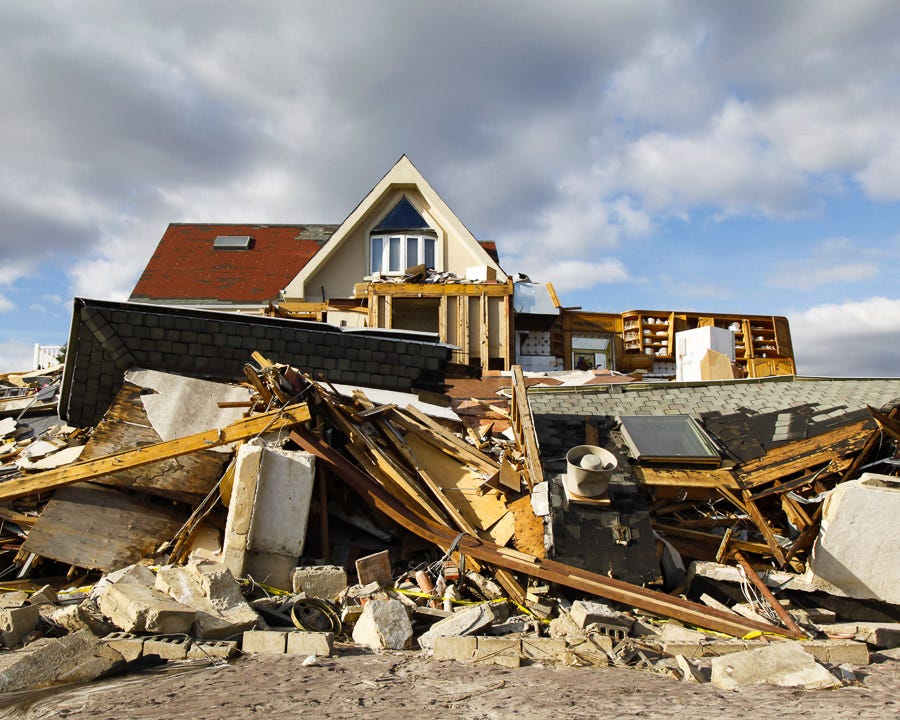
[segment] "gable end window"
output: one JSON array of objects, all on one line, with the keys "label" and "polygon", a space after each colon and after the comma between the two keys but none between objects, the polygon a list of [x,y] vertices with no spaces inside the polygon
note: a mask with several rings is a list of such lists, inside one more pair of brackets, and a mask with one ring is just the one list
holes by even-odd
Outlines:
[{"label": "gable end window", "polygon": [[369,270],[370,274],[379,273],[384,275],[401,274],[408,268],[420,264],[425,264],[428,269],[438,269],[437,264],[437,238],[428,234],[386,234],[384,235],[371,235],[370,240],[370,255]]}]

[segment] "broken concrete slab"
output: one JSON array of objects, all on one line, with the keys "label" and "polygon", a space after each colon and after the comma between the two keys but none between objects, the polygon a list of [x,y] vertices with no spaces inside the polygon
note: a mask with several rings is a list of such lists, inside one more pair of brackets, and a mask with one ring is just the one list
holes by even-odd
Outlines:
[{"label": "broken concrete slab", "polygon": [[790,642],[771,644],[766,647],[712,658],[712,667],[711,684],[723,689],[732,689],[743,686],[758,684],[770,684],[785,687],[801,687],[807,689],[829,689],[841,686],[841,682],[798,644]]},{"label": "broken concrete slab", "polygon": [[399,600],[390,599],[388,600],[371,600],[364,605],[362,614],[355,624],[352,635],[355,642],[375,650],[390,649],[397,650],[410,649],[414,632],[405,607]]},{"label": "broken concrete slab", "polygon": [[130,583],[143,585],[147,587],[154,587],[156,577],[152,571],[145,565],[141,563],[136,563],[105,574],[94,586],[91,591],[90,597],[96,599],[108,586],[120,583]]},{"label": "broken concrete slab", "polygon": [[[670,641],[661,643],[662,650],[671,655],[682,655],[689,659],[695,659],[720,656],[766,647],[771,643],[763,640],[715,639],[709,638],[700,642],[688,642]],[[831,664],[850,663],[857,665],[867,665],[870,661],[868,648],[865,643],[849,640],[828,639],[798,641],[799,645],[819,662]]]},{"label": "broken concrete slab", "polygon": [[184,605],[195,609],[197,613],[191,632],[195,638],[217,640],[226,639],[257,627],[260,617],[244,598],[239,585],[226,567],[220,563],[205,561],[193,561],[184,566],[168,566],[158,569],[155,587]]},{"label": "broken concrete slab", "polygon": [[105,616],[117,627],[125,632],[140,633],[168,634],[189,634],[197,613],[194,609],[184,605],[157,589],[134,583],[118,583],[104,589],[98,599],[98,606]]},{"label": "broken concrete slab", "polygon": [[472,661],[475,665],[498,665],[503,667],[516,668],[521,665],[521,643],[519,638],[484,637],[476,637],[476,649]]},{"label": "broken concrete slab", "polygon": [[830,624],[821,629],[832,637],[847,636],[852,636],[855,640],[866,643],[878,649],[888,649],[900,647],[900,623],[853,622]]},{"label": "broken concrete slab", "polygon": [[102,642],[86,629],[58,638],[45,638],[32,643],[25,648],[0,656],[0,692],[7,692],[44,687],[58,683],[88,681],[125,669],[125,661],[119,653]]},{"label": "broken concrete slab", "polygon": [[17,647],[36,627],[40,619],[40,608],[36,605],[26,605],[19,607],[0,608],[0,643],[7,648]]},{"label": "broken concrete slab", "polygon": [[314,457],[306,452],[288,450],[267,444],[261,439],[254,439],[239,448],[223,548],[223,561],[236,578],[251,576],[258,582],[286,590],[292,587],[292,574],[304,545],[314,478]]},{"label": "broken concrete slab", "polygon": [[490,603],[481,603],[456,612],[451,616],[437,622],[417,640],[422,649],[433,649],[434,641],[437,637],[448,636],[454,636],[473,635],[493,623],[496,618],[494,611]]},{"label": "broken concrete slab", "polygon": [[44,606],[40,608],[42,617],[52,624],[63,628],[70,632],[74,632],[85,629],[98,637],[103,637],[119,630],[101,612],[94,599],[87,598],[80,603],[61,606]]},{"label": "broken concrete slab", "polygon": [[330,632],[307,632],[300,631],[287,634],[286,654],[291,655],[313,655],[321,657],[327,657],[332,654],[334,639],[334,634]]},{"label": "broken concrete slab", "polygon": [[570,612],[571,619],[581,628],[585,629],[588,625],[597,624],[603,626],[617,626],[623,628],[627,631],[633,623],[634,619],[614,609],[605,603],[577,600],[572,605]]},{"label": "broken concrete slab", "polygon": [[309,598],[317,598],[331,600],[348,587],[348,579],[346,571],[343,567],[331,565],[323,565],[321,566],[301,566],[294,569],[292,577],[292,586],[294,594],[302,592]]},{"label": "broken concrete slab", "polygon": [[585,633],[575,622],[567,612],[561,612],[559,616],[550,621],[549,628],[549,634],[551,638],[563,640],[571,644],[583,642],[587,637]]},{"label": "broken concrete slab", "polygon": [[859,479],[841,483],[829,492],[823,504],[821,527],[810,557],[808,574],[828,583],[821,588],[828,592],[828,586],[835,586],[851,597],[863,599],[873,599],[900,605],[900,526],[895,521],[900,513],[900,481],[892,476],[864,473]]}]

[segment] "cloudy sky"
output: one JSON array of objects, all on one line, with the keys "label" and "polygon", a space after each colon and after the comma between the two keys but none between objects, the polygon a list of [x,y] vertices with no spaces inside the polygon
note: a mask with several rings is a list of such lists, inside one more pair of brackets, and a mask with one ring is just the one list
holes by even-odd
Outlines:
[{"label": "cloudy sky", "polygon": [[339,2],[1,2],[0,10],[0,371],[30,368],[32,343],[58,344],[66,339],[73,296],[125,300],[169,222],[340,222],[404,152],[478,238],[497,240],[504,269],[554,283],[564,304],[603,312],[642,308],[788,315],[801,374],[900,375],[900,9],[895,0],[812,2],[483,2]]}]

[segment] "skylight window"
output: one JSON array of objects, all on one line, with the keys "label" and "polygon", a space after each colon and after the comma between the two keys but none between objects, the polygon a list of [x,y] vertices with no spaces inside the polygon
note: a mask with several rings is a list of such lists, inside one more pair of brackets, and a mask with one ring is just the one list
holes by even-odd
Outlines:
[{"label": "skylight window", "polygon": [[695,420],[688,415],[673,415],[671,416],[624,416],[620,418],[622,435],[635,459],[642,461],[699,463],[719,465],[720,455],[715,445]]},{"label": "skylight window", "polygon": [[251,236],[217,236],[214,241],[213,249],[220,250],[242,251],[250,249],[252,239]]}]

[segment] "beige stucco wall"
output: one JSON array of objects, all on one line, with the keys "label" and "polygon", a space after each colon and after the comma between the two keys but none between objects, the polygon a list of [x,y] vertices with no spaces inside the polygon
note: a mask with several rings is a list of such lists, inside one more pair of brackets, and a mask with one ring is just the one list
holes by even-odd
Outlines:
[{"label": "beige stucco wall", "polygon": [[467,267],[486,264],[494,265],[500,278],[502,271],[483,255],[479,246],[472,247],[472,242],[462,239],[459,220],[437,207],[430,205],[416,186],[394,185],[365,212],[347,232],[343,239],[322,264],[306,278],[303,290],[304,297],[299,297],[300,285],[295,279],[285,290],[285,300],[321,301],[323,286],[326,299],[352,297],[354,284],[362,281],[368,273],[369,261],[369,236],[381,220],[405,194],[428,223],[437,232],[439,269],[448,270],[464,278]]}]

